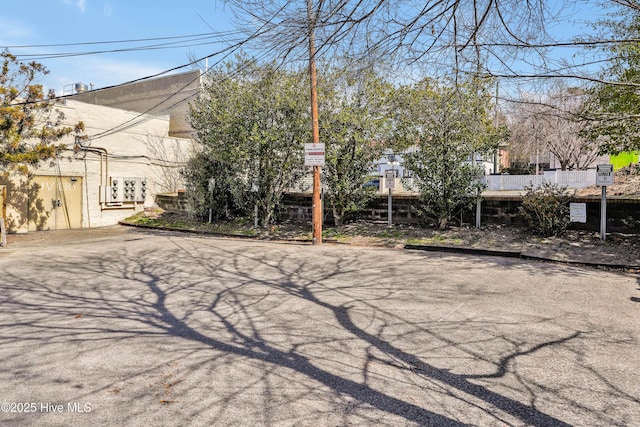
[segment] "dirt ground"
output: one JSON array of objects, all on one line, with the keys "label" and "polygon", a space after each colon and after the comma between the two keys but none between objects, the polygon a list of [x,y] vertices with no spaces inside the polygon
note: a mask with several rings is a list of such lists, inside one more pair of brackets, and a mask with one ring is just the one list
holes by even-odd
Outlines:
[{"label": "dirt ground", "polygon": [[[396,224],[390,229],[386,222],[357,221],[336,228],[326,223],[323,228],[323,242],[330,244],[346,244],[358,246],[372,246],[402,248],[406,245],[443,246],[449,248],[506,251],[563,262],[572,262],[615,266],[620,265],[633,267],[640,266],[640,236],[633,234],[608,234],[605,241],[601,240],[598,232],[570,230],[560,237],[543,237],[532,235],[522,228],[511,226],[488,225],[478,229],[472,226],[454,227],[444,230],[408,224]],[[253,229],[253,224],[238,222],[231,224],[197,224],[190,221],[186,215],[170,212],[153,212],[128,221],[133,225],[142,225],[162,228],[175,227],[196,232],[270,240],[312,242],[312,230],[310,223],[288,221],[266,228]]]},{"label": "dirt ground", "polygon": [[[607,188],[607,194],[617,196],[621,195],[632,196],[640,196],[640,165],[633,165],[633,166],[622,168],[614,172],[614,184]],[[587,188],[578,190],[575,195],[582,196],[599,196],[601,193],[601,187],[593,186]]]},{"label": "dirt ground", "polygon": [[[620,264],[632,266],[640,266],[640,236],[634,235],[609,234],[604,242],[600,238],[599,233],[571,230],[561,237],[542,237],[529,234],[526,230],[516,227],[508,227],[491,225],[478,228],[472,227],[453,227],[444,231],[417,226],[405,225],[397,225],[390,229],[386,224],[355,223],[344,226],[339,232],[335,240],[357,245],[389,246],[402,247],[406,244],[453,247],[518,252],[528,255],[546,258],[553,260],[592,263],[610,265]],[[326,241],[332,242],[334,239],[331,235],[333,228],[325,229]]]}]

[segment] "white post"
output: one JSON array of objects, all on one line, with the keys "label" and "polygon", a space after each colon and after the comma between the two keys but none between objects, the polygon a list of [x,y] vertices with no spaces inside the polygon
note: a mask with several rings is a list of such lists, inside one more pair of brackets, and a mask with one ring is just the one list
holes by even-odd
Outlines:
[{"label": "white post", "polygon": [[606,224],[607,220],[606,215],[606,187],[613,184],[614,181],[613,164],[596,165],[596,185],[602,187],[601,206],[600,237],[603,242],[606,238]]}]

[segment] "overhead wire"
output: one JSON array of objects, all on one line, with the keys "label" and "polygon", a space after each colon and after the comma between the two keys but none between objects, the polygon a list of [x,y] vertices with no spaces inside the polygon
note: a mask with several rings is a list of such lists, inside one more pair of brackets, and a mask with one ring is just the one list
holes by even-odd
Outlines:
[{"label": "overhead wire", "polygon": [[[118,85],[111,86],[97,90],[103,90],[118,87],[125,86],[139,81],[151,79],[171,72],[180,69],[194,65],[206,59],[219,55],[224,55],[220,59],[215,62],[206,69],[205,73],[217,65],[251,41],[259,37],[268,24],[277,18],[284,8],[283,6],[271,19],[267,21],[257,29],[252,34],[236,43],[215,52],[189,62],[154,75],[138,79]],[[125,122],[97,134],[88,137],[89,140],[101,138],[130,128],[150,119],[147,115],[160,106],[197,81],[201,76],[198,77],[186,83],[179,89],[153,106],[142,112],[133,118]],[[163,109],[166,111],[182,103],[187,102],[189,98],[185,98]]]},{"label": "overhead wire", "polygon": [[131,39],[104,41],[78,42],[69,43],[49,44],[19,45],[9,45],[3,46],[10,49],[17,48],[53,47],[85,46],[90,45],[107,44],[130,43],[134,43],[146,41],[150,41],[169,40],[216,35],[221,35],[227,33],[231,34],[234,33],[238,34],[241,33],[238,29],[233,31],[221,32],[213,31],[206,33],[201,33],[188,35],[159,37],[151,38]]},{"label": "overhead wire", "polygon": [[[114,49],[94,50],[75,52],[33,53],[14,54],[19,60],[34,60],[55,59],[102,54],[113,53],[134,52],[184,48],[207,45],[225,42],[229,42],[233,33],[229,32],[228,34],[218,34],[201,36],[161,43],[137,46],[113,48]],[[66,46],[79,45],[80,44],[70,44]]]}]

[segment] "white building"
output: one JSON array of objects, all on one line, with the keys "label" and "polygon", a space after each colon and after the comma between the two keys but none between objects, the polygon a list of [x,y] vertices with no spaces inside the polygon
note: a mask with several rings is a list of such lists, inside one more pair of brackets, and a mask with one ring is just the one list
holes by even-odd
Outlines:
[{"label": "white building", "polygon": [[8,231],[22,233],[35,230],[42,230],[95,227],[115,224],[119,221],[154,204],[154,194],[176,191],[183,186],[180,180],[179,171],[191,152],[193,142],[189,139],[169,137],[170,116],[153,116],[130,111],[71,100],[67,100],[56,107],[65,114],[65,124],[73,126],[77,122],[84,122],[86,140],[76,141],[74,136],[69,136],[59,142],[66,144],[67,148],[63,155],[53,162],[44,162],[27,176],[15,172],[8,176],[0,177],[0,195],[4,195],[4,217]]}]

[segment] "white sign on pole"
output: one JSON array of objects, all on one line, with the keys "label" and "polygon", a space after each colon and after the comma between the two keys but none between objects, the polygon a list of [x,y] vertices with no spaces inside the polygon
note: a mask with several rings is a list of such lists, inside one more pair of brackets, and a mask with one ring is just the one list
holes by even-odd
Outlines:
[{"label": "white sign on pole", "polygon": [[395,187],[395,170],[386,170],[385,173],[385,188],[390,189],[394,189]]},{"label": "white sign on pole", "polygon": [[597,165],[596,174],[596,186],[604,186],[613,185],[613,165],[609,164],[605,165]]},{"label": "white sign on pole", "polygon": [[586,203],[570,203],[570,222],[587,223],[587,216]]},{"label": "white sign on pole", "polygon": [[310,143],[308,144],[304,144],[305,156],[304,162],[305,166],[325,166],[325,143],[312,144],[314,143]]}]

